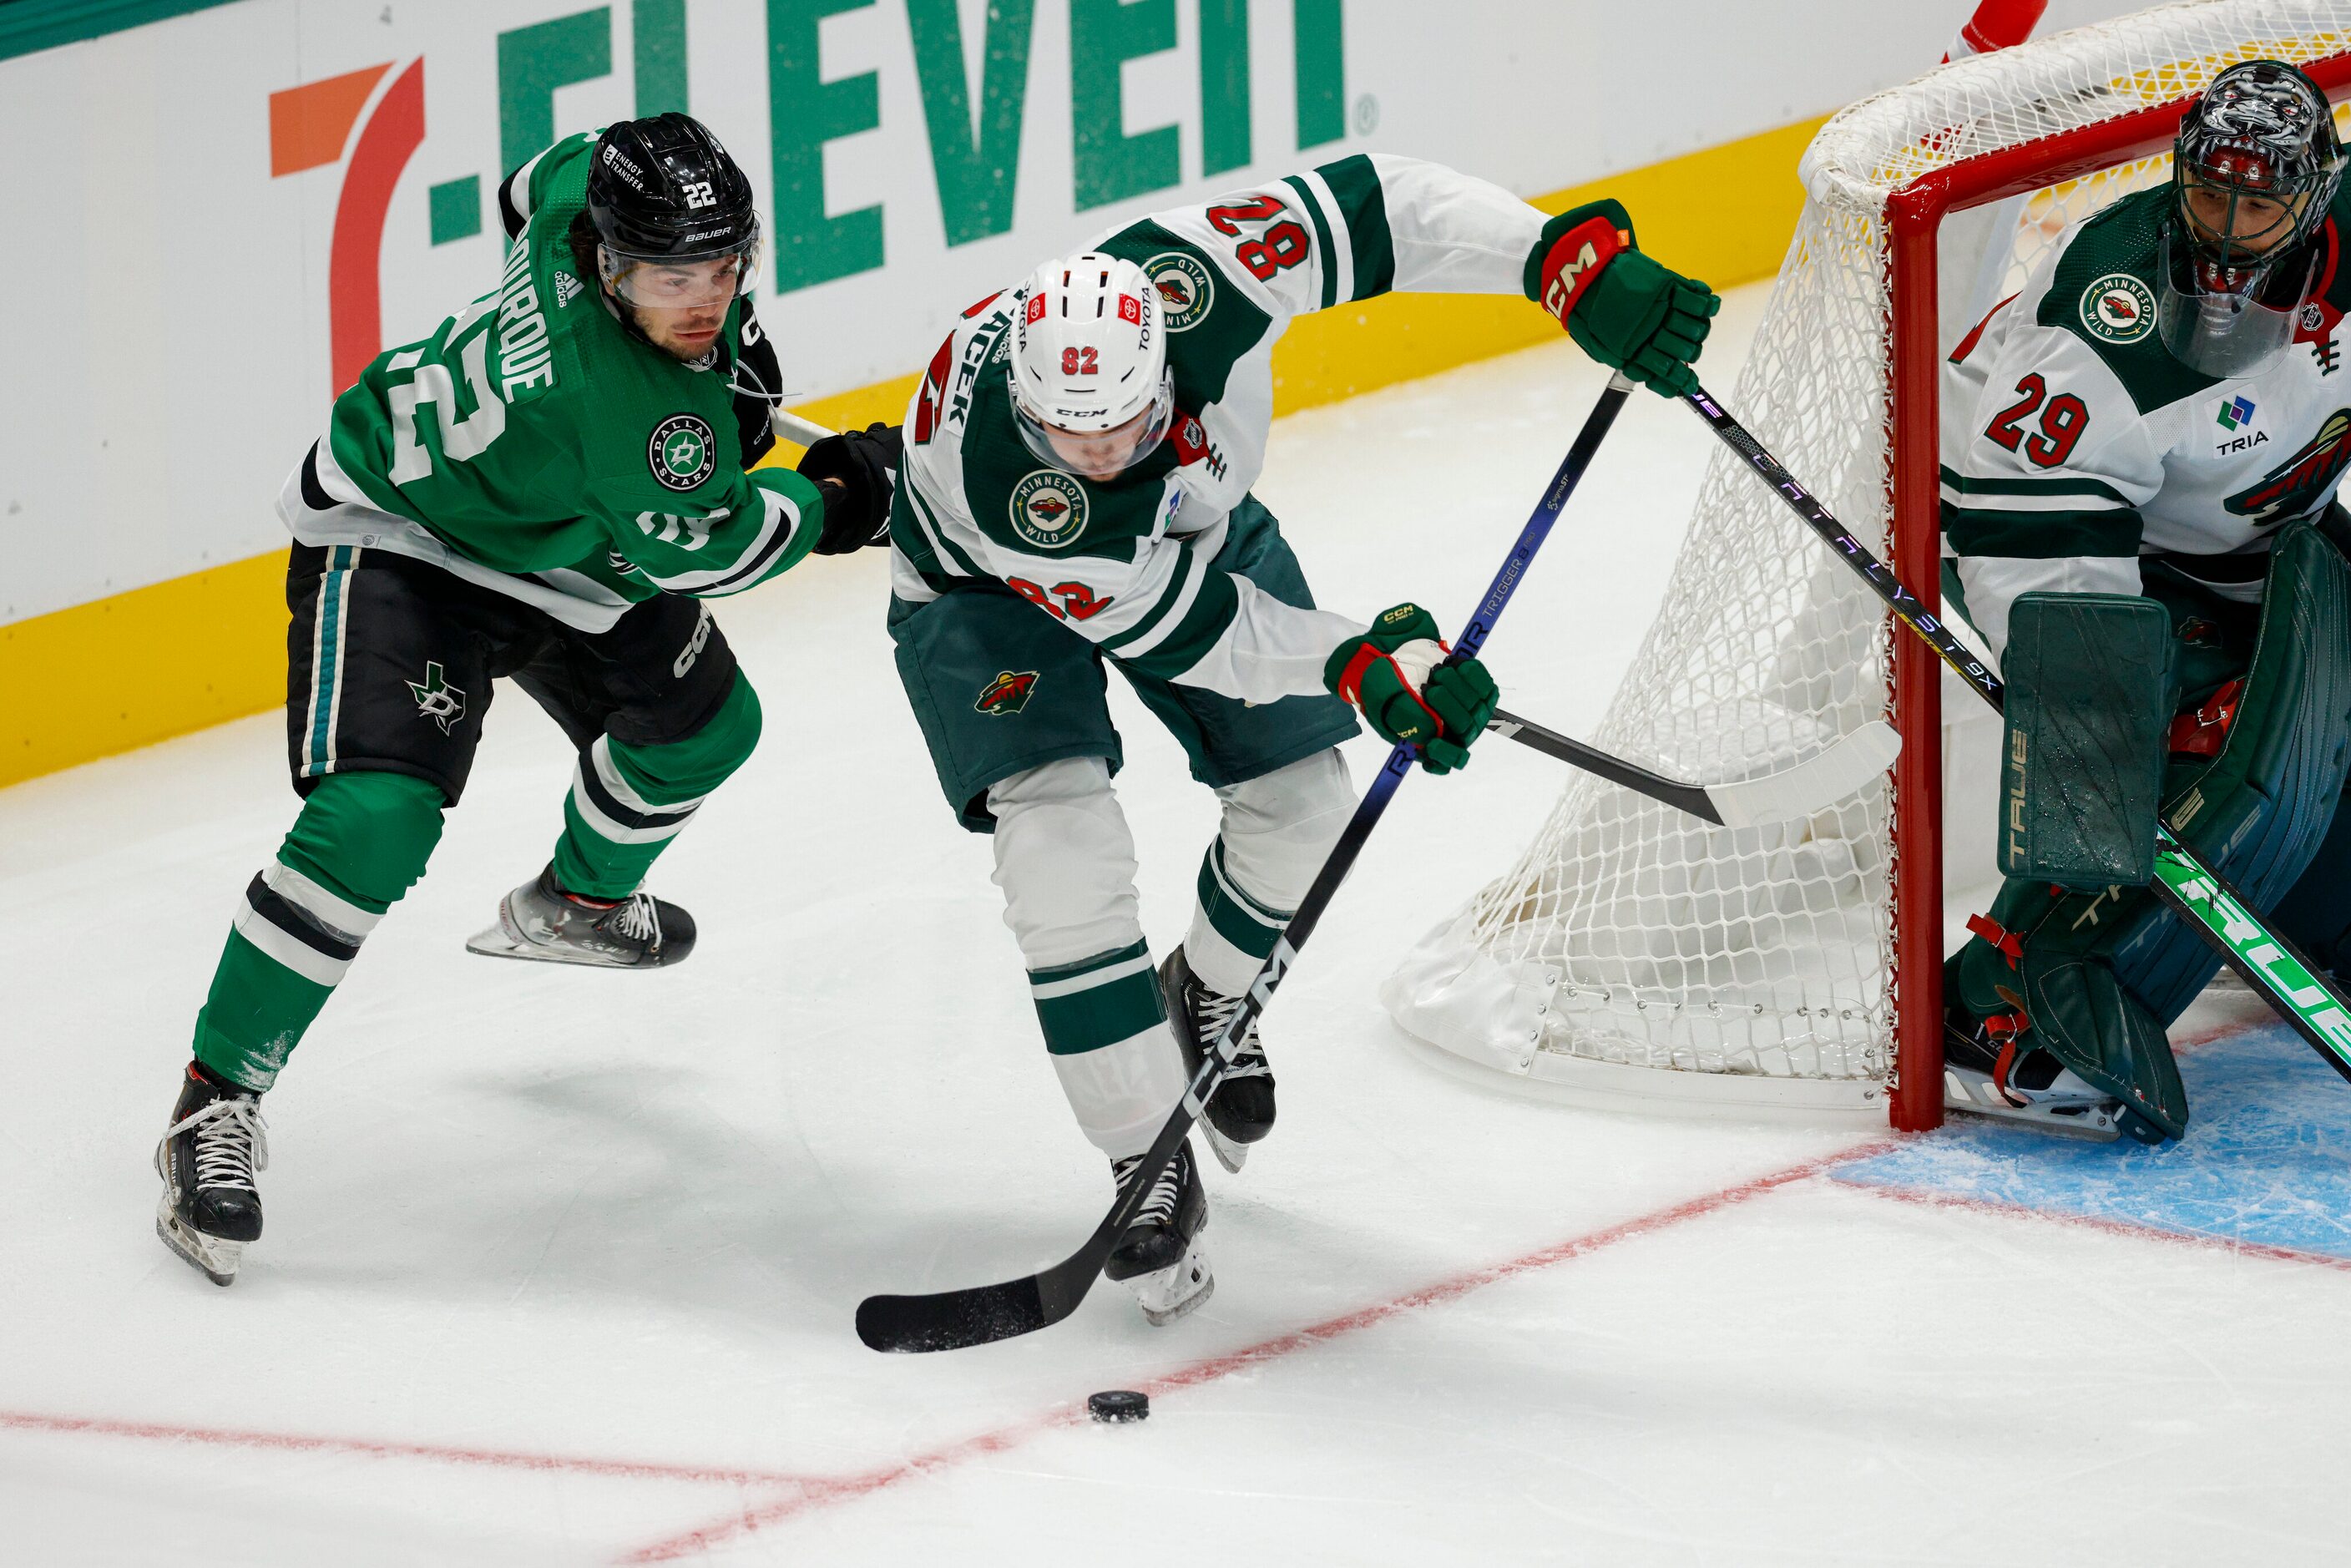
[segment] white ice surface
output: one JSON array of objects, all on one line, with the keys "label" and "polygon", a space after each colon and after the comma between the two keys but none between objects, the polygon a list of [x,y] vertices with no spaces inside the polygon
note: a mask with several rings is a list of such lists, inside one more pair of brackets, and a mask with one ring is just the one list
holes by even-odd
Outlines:
[{"label": "white ice surface", "polygon": [[[605,1563],[670,1551],[726,1563],[2210,1563],[2349,1561],[2334,1454],[2351,1439],[2351,1274],[2000,1215],[1919,1207],[1808,1178],[1579,1251],[1562,1245],[1853,1146],[1851,1132],[1625,1119],[1480,1093],[1408,1056],[1373,993],[1409,941],[1515,854],[1562,781],[1556,763],[1489,740],[1466,776],[1409,782],[1270,1017],[1283,1121],[1239,1179],[1211,1168],[1218,1293],[1197,1315],[1156,1332],[1111,1287],[1051,1332],[951,1356],[876,1357],[850,1331],[862,1295],[993,1280],[1062,1255],[1096,1222],[1109,1186],[1055,1088],[979,841],[953,825],[892,674],[878,556],[811,563],[719,615],[767,704],[764,746],[662,862],[656,886],[697,914],[703,946],[680,970],[640,977],[482,961],[461,945],[552,845],[569,761],[556,729],[509,688],[428,880],[386,921],[272,1095],[267,1231],[233,1290],[214,1289],[153,1239],[149,1158],[233,904],[294,815],[273,715],[0,792],[0,1563]],[[1263,486],[1325,602],[1366,613],[1409,595],[1455,623],[1475,599],[1602,382],[1562,344],[1285,421]],[[1514,709],[1588,733],[1658,597],[1708,440],[1689,415],[1644,394],[1628,411],[1489,650]],[[1176,939],[1213,810],[1170,742],[1114,683],[1151,935]],[[1293,1339],[1219,1376],[1186,1370],[1550,1248],[1574,1255],[1348,1330]],[[1054,1424],[1090,1391],[1170,1377],[1142,1427]],[[1706,369],[1727,388],[1761,298],[1734,298]]]}]

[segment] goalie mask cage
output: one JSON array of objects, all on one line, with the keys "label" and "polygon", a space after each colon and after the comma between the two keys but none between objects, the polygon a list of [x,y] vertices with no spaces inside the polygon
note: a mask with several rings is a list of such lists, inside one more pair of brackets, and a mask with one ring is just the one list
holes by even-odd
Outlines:
[{"label": "goalie mask cage", "polygon": [[[1716,829],[1586,776],[1573,780],[1520,861],[1416,947],[1382,991],[1393,1017],[1449,1065],[1461,1061],[1572,1099],[1631,1106],[1887,1114],[1896,1128],[1925,1129],[1941,1121],[1945,739],[1940,664],[1734,455],[1714,452],[1661,609],[1594,740],[1671,776],[1721,782],[1785,768],[1884,712],[1906,738],[1890,779],[1805,821],[1742,830]],[[2351,90],[2351,0],[2190,0],[1946,66],[1834,116],[1802,161],[1807,203],[1729,409],[1925,601],[1939,609],[1938,380],[1946,351],[1996,303],[2013,294],[2065,229],[2121,195],[2169,179],[2168,147],[2186,105],[2226,65],[2264,56],[2300,64],[2335,99]],[[1954,682],[1953,721],[1990,712]],[[1962,875],[1990,879],[1987,836]]]}]

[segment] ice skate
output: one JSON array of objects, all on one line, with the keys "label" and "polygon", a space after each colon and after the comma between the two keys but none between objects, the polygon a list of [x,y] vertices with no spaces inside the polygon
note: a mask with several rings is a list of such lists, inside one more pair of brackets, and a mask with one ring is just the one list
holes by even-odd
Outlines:
[{"label": "ice skate", "polygon": [[1947,1012],[1945,1037],[1946,1108],[1975,1115],[2023,1124],[2054,1134],[2096,1141],[2115,1141],[2124,1129],[2124,1109],[2116,1098],[2099,1090],[2064,1066],[2050,1053],[2029,1047],[2013,1051],[1992,1038],[1989,1025],[1956,1007]]},{"label": "ice skate", "polygon": [[170,1124],[155,1151],[155,1166],[164,1184],[156,1217],[157,1232],[163,1242],[217,1285],[227,1286],[235,1281],[245,1247],[262,1233],[263,1213],[254,1175],[267,1165],[266,1126],[258,1111],[258,1096],[214,1079],[192,1061]]},{"label": "ice skate", "polygon": [[[1141,1210],[1103,1266],[1103,1277],[1126,1284],[1135,1294],[1146,1319],[1156,1327],[1189,1313],[1210,1298],[1215,1288],[1212,1269],[1200,1237],[1207,1223],[1207,1204],[1186,1142],[1160,1175]],[[1113,1161],[1113,1176],[1122,1192],[1135,1176],[1142,1155]]]},{"label": "ice skate", "polygon": [[[1243,1036],[1235,1060],[1207,1104],[1203,1131],[1220,1165],[1236,1175],[1243,1168],[1250,1145],[1267,1136],[1276,1119],[1275,1082],[1253,1019]],[[1193,974],[1179,946],[1161,966],[1160,982],[1171,1024],[1184,1051],[1187,1075],[1196,1071],[1239,1004],[1240,997],[1224,995],[1208,988]]]},{"label": "ice skate", "polygon": [[559,889],[551,864],[535,879],[501,900],[498,923],[467,941],[469,951],[490,956],[608,967],[646,968],[678,963],[690,954],[697,936],[694,920],[684,910],[641,891],[619,901],[594,900]]}]

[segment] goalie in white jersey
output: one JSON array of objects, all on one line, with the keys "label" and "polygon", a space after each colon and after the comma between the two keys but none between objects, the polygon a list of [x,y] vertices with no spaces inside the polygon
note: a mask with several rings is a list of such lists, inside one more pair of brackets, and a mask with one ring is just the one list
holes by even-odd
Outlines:
[{"label": "goalie in white jersey", "polygon": [[[1637,253],[1622,207],[1602,202],[1552,218],[1494,186],[1422,162],[1363,155],[1133,223],[970,309],[937,352],[910,408],[893,522],[893,633],[899,669],[950,803],[967,828],[993,832],[998,873],[1049,1051],[1081,1128],[1126,1181],[1300,901],[1356,802],[1337,749],[1363,716],[1384,739],[1418,742],[1433,772],[1460,766],[1492,710],[1496,688],[1476,661],[1448,658],[1429,612],[1405,603],[1365,622],[1316,608],[1277,523],[1253,496],[1272,415],[1271,349],[1293,317],[1399,290],[1519,293],[1544,304],[1594,357],[1667,392],[1685,391],[1717,302],[1710,292]],[[1182,945],[1155,968],[1139,920],[1134,843],[1111,786],[1123,752],[1104,703],[1106,658],[1187,750],[1195,777],[1223,800],[1222,828],[1201,861],[1193,921]],[[1181,1150],[1106,1266],[1161,1322],[1197,1305],[1213,1284],[1196,1239],[1207,1208],[1187,1150]],[[1206,1134],[1229,1169],[1273,1124],[1273,1077],[1253,1031],[1207,1111]]]},{"label": "goalie in white jersey", "polygon": [[2351,823],[2335,821],[2351,750],[2351,530],[2335,497],[2351,455],[2351,392],[2339,330],[2351,299],[2342,153],[2325,94],[2292,66],[2256,60],[2223,70],[2181,122],[2171,183],[2118,202],[2073,230],[1951,354],[1942,386],[1943,526],[1955,602],[2000,654],[2008,691],[2000,858],[2009,882],[1947,972],[1949,1054],[1974,1109],[2153,1141],[2183,1135],[2189,1108],[2164,1031],[2215,973],[2219,961],[2147,893],[2157,813],[2314,956],[2339,974],[2351,948]]}]

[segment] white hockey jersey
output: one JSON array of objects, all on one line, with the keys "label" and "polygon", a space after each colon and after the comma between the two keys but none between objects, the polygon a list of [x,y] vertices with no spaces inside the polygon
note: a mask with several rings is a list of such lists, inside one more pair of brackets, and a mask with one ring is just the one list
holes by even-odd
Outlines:
[{"label": "white hockey jersey", "polygon": [[1097,238],[1090,247],[1139,263],[1159,292],[1178,410],[1170,438],[1146,460],[1109,484],[1082,479],[1038,462],[1014,427],[1007,378],[1016,294],[1007,291],[975,305],[938,350],[905,414],[905,452],[892,519],[893,593],[914,603],[979,580],[1008,587],[1131,667],[1249,702],[1322,693],[1326,656],[1365,623],[1334,612],[1286,606],[1239,576],[1212,569],[1229,514],[1260,474],[1272,412],[1271,350],[1292,318],[1395,290],[1520,294],[1546,215],[1499,187],[1422,161],[1362,155],[1144,219]]},{"label": "white hockey jersey", "polygon": [[2324,234],[2322,282],[2285,356],[2258,376],[2217,381],[2184,366],[2163,347],[2156,325],[2160,221],[2172,196],[2168,187],[2130,196],[2073,228],[2034,267],[2022,293],[2002,303],[1954,350],[1944,370],[1941,401],[1941,521],[1947,555],[1955,556],[1969,619],[2003,651],[2012,601],[2028,591],[2141,593],[2143,563],[2152,557],[2239,602],[2259,601],[2271,539],[2286,523],[2319,515],[2333,499],[2351,457],[2351,386],[2337,330],[2351,302],[2351,268],[2339,264],[2351,196],[2339,196]]}]

